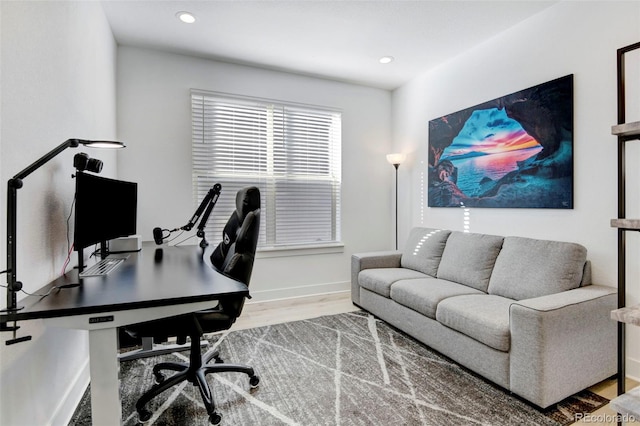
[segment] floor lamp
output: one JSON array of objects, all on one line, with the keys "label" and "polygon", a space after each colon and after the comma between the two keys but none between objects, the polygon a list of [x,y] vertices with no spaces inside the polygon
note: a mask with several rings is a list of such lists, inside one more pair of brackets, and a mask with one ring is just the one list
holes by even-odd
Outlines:
[{"label": "floor lamp", "polygon": [[393,154],[388,154],[386,157],[388,162],[395,167],[395,229],[395,245],[396,251],[398,248],[398,168],[401,163],[405,160],[405,155],[400,153]]}]

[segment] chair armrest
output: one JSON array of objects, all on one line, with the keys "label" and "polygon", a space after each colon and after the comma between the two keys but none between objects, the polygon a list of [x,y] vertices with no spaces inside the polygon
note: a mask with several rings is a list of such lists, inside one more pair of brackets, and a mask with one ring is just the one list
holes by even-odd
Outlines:
[{"label": "chair armrest", "polygon": [[595,284],[559,293],[515,302],[510,307],[511,346],[510,351],[510,390],[544,408],[615,374],[616,370],[616,322],[610,319],[610,312],[617,307],[617,292],[615,288]]},{"label": "chair armrest", "polygon": [[359,272],[365,269],[382,268],[399,268],[401,263],[402,251],[379,251],[377,252],[358,253],[352,255],[351,262],[351,294],[353,303],[359,306],[359,291],[358,276]]}]

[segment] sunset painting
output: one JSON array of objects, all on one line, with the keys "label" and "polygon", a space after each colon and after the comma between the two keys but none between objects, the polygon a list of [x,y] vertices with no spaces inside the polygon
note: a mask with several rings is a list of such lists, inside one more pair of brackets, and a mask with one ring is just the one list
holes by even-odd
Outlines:
[{"label": "sunset painting", "polygon": [[429,164],[428,201],[430,207],[462,207],[543,208],[572,208],[573,170],[573,75],[565,77],[527,89],[433,120],[429,121]]}]

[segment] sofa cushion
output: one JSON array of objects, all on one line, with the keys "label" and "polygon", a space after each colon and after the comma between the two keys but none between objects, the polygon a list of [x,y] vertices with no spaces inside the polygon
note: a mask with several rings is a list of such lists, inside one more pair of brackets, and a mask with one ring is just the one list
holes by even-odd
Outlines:
[{"label": "sofa cushion", "polygon": [[486,292],[493,267],[502,245],[503,237],[483,234],[466,233],[455,231],[448,237],[437,274],[438,278],[449,280]]},{"label": "sofa cushion", "polygon": [[480,291],[467,286],[448,281],[435,278],[424,278],[420,279],[401,280],[394,283],[391,287],[390,298],[402,305],[414,310],[430,318],[435,319],[437,305],[443,300],[449,297],[468,294],[485,294]]},{"label": "sofa cushion", "polygon": [[427,276],[420,272],[404,268],[374,268],[361,271],[358,275],[358,281],[360,286],[385,297],[389,298],[391,285],[397,281],[405,279],[420,278],[424,278]]},{"label": "sofa cushion", "polygon": [[446,242],[451,232],[452,231],[417,227],[412,229],[409,236],[402,255],[401,262],[401,267],[417,270],[433,277],[437,275],[438,268]]},{"label": "sofa cushion", "polygon": [[510,305],[516,301],[498,296],[483,294],[481,295],[465,295],[452,297],[445,299],[438,304],[436,315],[437,321],[444,325],[493,348],[505,352],[509,351],[510,345],[509,310]]},{"label": "sofa cushion", "polygon": [[519,300],[537,297],[561,292],[579,287],[583,276],[587,250],[579,244],[517,237],[506,237],[501,251],[496,262],[490,281],[488,293]]}]

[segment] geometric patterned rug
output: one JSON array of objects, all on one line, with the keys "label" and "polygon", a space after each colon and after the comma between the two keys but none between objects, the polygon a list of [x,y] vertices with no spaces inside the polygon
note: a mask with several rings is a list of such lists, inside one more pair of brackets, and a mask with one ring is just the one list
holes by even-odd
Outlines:
[{"label": "geometric patterned rug", "polygon": [[[607,399],[586,390],[545,410],[540,410],[462,367],[366,312],[360,311],[207,336],[212,346],[217,346],[224,360],[252,365],[260,378],[259,388],[250,391],[247,375],[237,373],[222,373],[208,376],[223,425],[299,425],[304,426],[327,425],[564,425],[572,423],[576,413],[589,413],[608,403]],[[187,382],[167,391],[146,405],[153,414],[148,425],[208,425],[208,417],[196,388]],[[138,424],[134,406],[137,398],[153,384],[152,366],[163,360],[188,360],[188,354],[184,352],[121,363],[121,392],[124,425]],[[91,425],[89,394],[88,390],[69,425]]]}]

